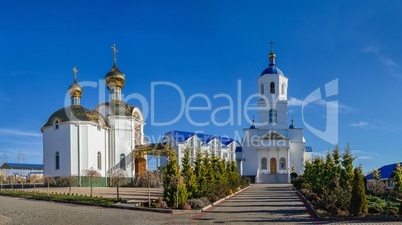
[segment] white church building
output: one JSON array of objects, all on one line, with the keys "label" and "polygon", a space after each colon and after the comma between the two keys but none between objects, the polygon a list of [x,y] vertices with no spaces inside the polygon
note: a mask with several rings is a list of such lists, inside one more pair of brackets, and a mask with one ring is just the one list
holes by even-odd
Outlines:
[{"label": "white church building", "polygon": [[97,169],[101,173],[102,177],[107,177],[117,169],[121,169],[127,172],[128,177],[133,177],[139,170],[143,169],[140,164],[144,164],[144,160],[136,159],[132,156],[132,152],[136,145],[140,145],[144,144],[143,132],[144,122],[141,110],[128,104],[122,100],[122,92],[126,79],[124,74],[117,68],[116,59],[117,48],[113,45],[114,57],[114,63],[112,69],[105,75],[105,82],[109,92],[109,101],[100,104],[93,110],[87,109],[79,103],[83,93],[83,89],[77,81],[77,69],[73,67],[74,75],[74,80],[68,91],[71,98],[71,105],[66,106],[59,109],[52,113],[41,129],[43,136],[43,153],[44,175],[56,177],[63,176],[74,176],[78,177],[79,185],[81,184],[81,177],[84,171],[91,167]]},{"label": "white church building", "polygon": [[303,173],[305,161],[311,160],[312,151],[311,147],[306,146],[306,142],[303,133],[303,129],[295,127],[293,118],[288,126],[288,79],[276,65],[275,62],[276,56],[271,49],[269,56],[269,66],[265,69],[257,80],[259,97],[258,103],[258,123],[254,124],[248,129],[243,129],[242,150],[236,153],[236,157],[237,165],[242,175],[250,177],[257,183],[273,183],[277,182],[284,183],[290,182],[290,175],[293,171],[299,175]]}]

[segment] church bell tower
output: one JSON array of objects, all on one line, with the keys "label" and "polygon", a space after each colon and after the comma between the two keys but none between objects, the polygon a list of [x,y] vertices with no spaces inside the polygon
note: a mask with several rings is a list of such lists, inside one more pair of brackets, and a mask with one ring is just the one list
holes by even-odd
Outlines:
[{"label": "church bell tower", "polygon": [[276,55],[273,50],[273,43],[271,40],[271,51],[268,56],[269,62],[269,66],[263,71],[258,79],[258,88],[260,97],[258,101],[258,112],[259,118],[258,127],[265,129],[287,129],[287,103],[287,96],[288,78],[284,76],[283,72],[276,66]]}]

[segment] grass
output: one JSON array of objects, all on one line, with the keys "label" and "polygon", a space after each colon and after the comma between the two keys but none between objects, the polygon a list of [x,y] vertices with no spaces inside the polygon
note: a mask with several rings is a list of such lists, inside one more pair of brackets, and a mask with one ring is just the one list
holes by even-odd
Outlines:
[{"label": "grass", "polygon": [[0,195],[6,196],[21,197],[27,197],[35,199],[45,200],[62,201],[66,201],[74,203],[85,203],[97,205],[111,205],[115,203],[114,199],[98,197],[93,197],[91,198],[85,195],[84,196],[80,195],[73,195],[54,193],[48,193],[50,194],[37,192],[18,190],[10,190],[4,189],[0,191]]}]

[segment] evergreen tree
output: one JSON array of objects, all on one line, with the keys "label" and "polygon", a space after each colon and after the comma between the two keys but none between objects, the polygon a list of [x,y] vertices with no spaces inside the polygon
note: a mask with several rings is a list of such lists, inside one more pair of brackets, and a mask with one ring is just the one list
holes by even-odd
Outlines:
[{"label": "evergreen tree", "polygon": [[174,208],[178,208],[180,204],[187,202],[187,196],[188,198],[186,186],[181,175],[175,150],[170,149],[168,152],[169,161],[168,162],[165,169],[166,173],[164,177],[164,183],[163,181],[164,189],[164,199],[168,204]]},{"label": "evergreen tree", "polygon": [[211,164],[211,159],[208,153],[207,151],[203,158],[203,163],[206,170],[206,174],[205,174],[208,184],[213,184],[215,180],[214,179],[215,176],[214,175],[215,172],[214,169]]},{"label": "evergreen tree", "polygon": [[334,162],[334,159],[331,154],[330,151],[328,151],[326,157],[325,166],[325,170],[324,174],[325,178],[325,183],[327,183],[327,186],[333,186],[335,182],[334,179],[336,178],[335,176],[336,170],[336,166]]},{"label": "evergreen tree", "polygon": [[354,169],[354,178],[352,184],[352,188],[350,204],[349,210],[350,212],[353,216],[363,216],[367,214],[368,208],[367,201],[365,193],[364,180],[363,181],[364,176],[361,167],[359,166],[360,167]]},{"label": "evergreen tree", "polygon": [[340,183],[343,188],[348,192],[350,192],[352,188],[352,182],[354,175],[354,170],[353,161],[356,159],[352,155],[349,143],[348,143],[344,153],[342,154],[342,158],[341,163],[343,167],[343,168],[341,171]]},{"label": "evergreen tree", "polygon": [[334,172],[338,178],[340,176],[341,168],[341,156],[339,152],[339,148],[338,145],[336,145],[333,151],[332,156],[334,160],[335,167],[335,171]]},{"label": "evergreen tree", "polygon": [[190,149],[188,148],[186,148],[184,153],[184,157],[182,159],[182,168],[181,173],[184,179],[184,182],[186,186],[189,198],[195,198],[195,196],[197,193],[197,184],[196,177],[194,173],[194,170],[191,165],[190,153]]},{"label": "evergreen tree", "polygon": [[393,173],[394,187],[394,191],[395,191],[399,194],[401,194],[402,192],[402,168],[399,162],[398,162],[395,169],[394,169]]},{"label": "evergreen tree", "polygon": [[199,149],[196,151],[196,155],[194,163],[194,169],[195,177],[197,185],[197,188],[195,193],[193,193],[193,197],[200,197],[205,194],[207,189],[206,174],[206,170],[205,166],[203,162],[203,158],[202,153],[200,149]]}]

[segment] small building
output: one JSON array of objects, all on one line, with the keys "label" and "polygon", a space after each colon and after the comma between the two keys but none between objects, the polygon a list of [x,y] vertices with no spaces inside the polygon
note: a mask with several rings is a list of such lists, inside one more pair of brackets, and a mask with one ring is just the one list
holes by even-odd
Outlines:
[{"label": "small building", "polygon": [[[195,159],[196,153],[198,149],[205,155],[207,152],[210,156],[214,155],[229,161],[235,161],[236,157],[236,148],[241,147],[240,143],[233,139],[229,137],[225,136],[219,136],[201,133],[189,132],[183,131],[173,130],[164,134],[163,143],[169,143],[171,147],[175,150],[178,158],[179,165],[181,165],[182,159],[184,155],[186,148],[190,148],[190,157],[192,161]],[[166,157],[161,157],[161,166],[167,163]]]},{"label": "small building", "polygon": [[[380,176],[380,181],[383,181],[387,189],[392,189],[394,188],[393,175],[393,171],[396,169],[397,163],[395,163],[393,164],[385,165],[378,169]],[[373,173],[370,173],[365,177],[368,183],[374,180],[374,178]]]}]

